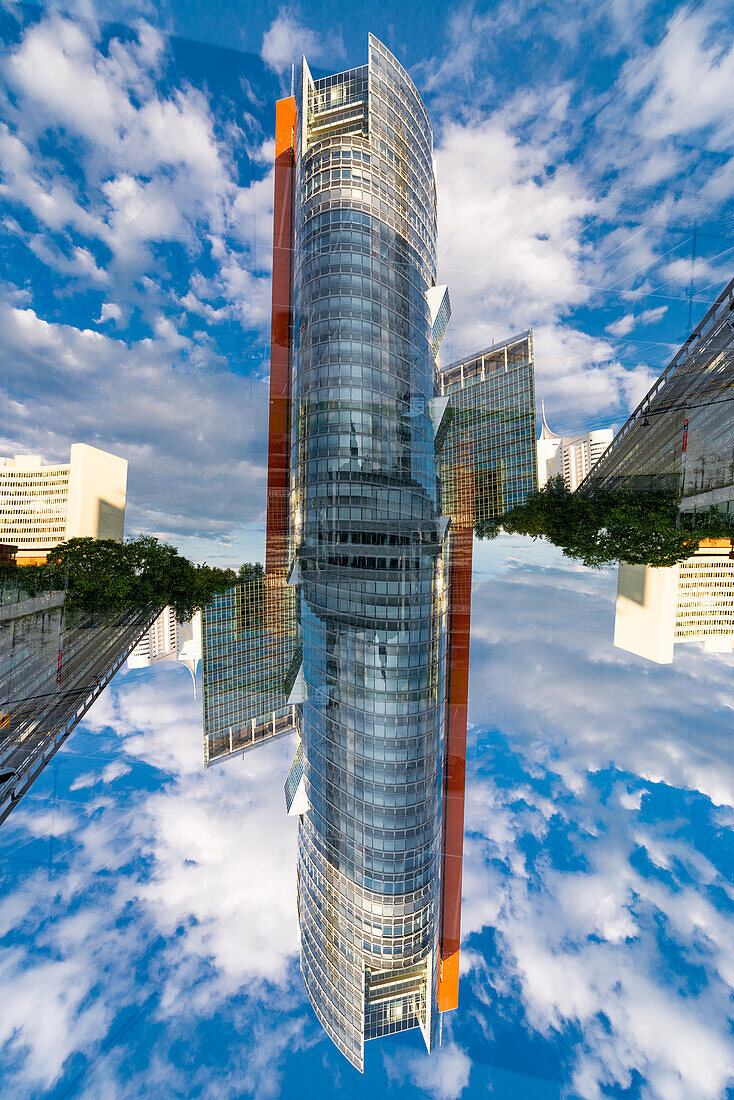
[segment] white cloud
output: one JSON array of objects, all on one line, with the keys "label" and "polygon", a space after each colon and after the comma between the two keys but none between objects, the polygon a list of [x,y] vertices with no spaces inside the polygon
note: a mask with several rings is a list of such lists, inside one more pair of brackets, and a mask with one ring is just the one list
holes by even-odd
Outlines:
[{"label": "white cloud", "polygon": [[0,1000],[0,1045],[20,1063],[20,1078],[24,1085],[36,1084],[48,1090],[54,1084],[65,1061],[76,1051],[102,1038],[109,1024],[109,1019],[100,1001],[84,1004],[88,990],[88,975],[83,957],[41,961],[29,965],[25,952],[16,949],[5,952],[0,968],[0,978],[5,994]]},{"label": "white cloud", "polygon": [[227,535],[243,516],[257,517],[264,506],[265,471],[262,426],[266,408],[266,385],[261,381],[239,377],[225,368],[213,354],[184,339],[169,318],[157,317],[157,335],[130,345],[100,332],[45,321],[32,310],[0,304],[6,352],[24,369],[8,374],[0,386],[9,418],[0,430],[0,453],[38,452],[48,460],[67,460],[70,441],[87,441],[129,459],[127,532],[142,528],[165,537],[199,533],[214,537]]},{"label": "white cloud", "polygon": [[[260,1096],[278,1095],[280,1068],[286,1056],[324,1039],[310,1013],[307,1017],[297,972],[296,855],[294,819],[286,817],[282,789],[293,746],[283,741],[203,774],[201,716],[186,685],[155,669],[122,676],[100,697],[75,738],[87,728],[108,748],[112,723],[117,756],[92,775],[78,776],[71,788],[76,791],[134,773],[106,804],[91,795],[77,802],[85,815],[74,823],[73,844],[61,850],[50,893],[45,852],[38,870],[29,869],[0,900],[0,929],[23,945],[6,951],[1,965],[0,1044],[5,1089],[17,1097],[32,1095],[34,1085],[48,1089],[59,1079],[74,1054],[89,1058],[89,1095],[118,1095],[124,1071],[126,1096],[149,1095],[150,1081],[158,1079],[164,1095],[177,1059],[167,1065],[168,1050],[186,1033],[190,1042],[198,1021],[220,1017],[239,1035],[238,1046],[247,1052],[247,1089]],[[130,1080],[118,1017],[128,1021],[143,1004],[153,1043],[149,1066]],[[52,817],[30,804],[12,814],[11,855],[20,838],[55,835]],[[57,757],[62,777],[75,762],[74,741]],[[225,1075],[240,1096],[246,1067],[236,1064]],[[199,1073],[223,1075],[203,1047]],[[159,783],[137,782],[141,768],[159,776]],[[102,1064],[106,1085],[96,1090],[92,1078]],[[121,1039],[99,1050],[105,1036]]]},{"label": "white cloud", "polygon": [[265,64],[278,73],[283,73],[294,63],[298,66],[304,54],[311,63],[323,62],[330,64],[344,57],[345,52],[341,34],[331,31],[317,32],[306,27],[292,9],[282,7],[275,19],[264,34],[260,54]]},{"label": "white cloud", "polygon": [[[646,812],[645,798],[657,783],[734,806],[734,764],[727,735],[734,698],[720,666],[695,649],[676,656],[676,669],[650,666],[611,647],[615,575],[585,571],[555,555],[555,565],[541,567],[503,560],[503,548],[497,544],[480,549],[481,560],[498,559],[491,582],[475,586],[471,703],[472,720],[506,732],[507,750],[496,754],[487,778],[468,776],[462,935],[492,927],[500,956],[490,971],[474,947],[469,979],[481,988],[490,982],[505,1005],[519,980],[526,1024],[549,1037],[578,1028],[583,1038],[570,1052],[575,1094],[598,1100],[611,1085],[628,1088],[637,1069],[647,1100],[716,1100],[734,1075],[734,1062],[727,1025],[734,974],[729,917],[711,901],[726,884],[722,873],[691,842],[684,822],[695,812],[684,795],[670,819]],[[685,975],[689,967],[706,973],[706,982],[690,994],[676,969],[679,956]],[[617,797],[606,798],[604,773],[618,774]],[[640,852],[664,878],[640,869]],[[567,831],[565,846],[553,841],[552,831]],[[673,946],[669,955],[658,933],[662,928]],[[705,713],[705,732],[694,715]]]},{"label": "white cloud", "polygon": [[99,317],[96,323],[101,324],[111,319],[116,325],[122,318],[122,311],[120,307],[117,303],[109,302],[104,302],[101,308]]},{"label": "white cloud", "polygon": [[632,312],[625,314],[616,321],[607,325],[605,331],[614,336],[623,337],[632,332],[635,327],[655,323],[661,319],[667,312],[668,306],[662,306],[645,310],[636,315]]},{"label": "white cloud", "polygon": [[630,100],[638,102],[640,106],[637,122],[639,129],[657,139],[664,139],[698,130],[710,130],[712,147],[731,148],[734,140],[734,125],[731,114],[731,89],[734,84],[734,44],[729,33],[722,29],[716,17],[716,7],[694,11],[684,7],[671,15],[661,42],[642,50],[626,64],[622,72],[621,85]]},{"label": "white cloud", "polygon": [[391,1054],[386,1052],[383,1056],[389,1082],[392,1087],[404,1085],[408,1081],[436,1100],[458,1100],[468,1085],[471,1071],[471,1060],[468,1054],[454,1042],[449,1041],[436,1048],[431,1054]]},{"label": "white cloud", "polygon": [[488,346],[494,340],[534,327],[536,387],[553,409],[553,403],[598,416],[626,406],[632,395],[645,393],[653,374],[644,364],[632,370],[622,367],[610,342],[590,336],[565,319],[570,310],[591,301],[594,291],[585,278],[585,253],[579,241],[597,205],[584,181],[571,169],[561,166],[552,171],[553,142],[523,143],[513,136],[510,120],[500,113],[476,125],[446,121],[435,153],[439,194],[439,278],[450,285],[454,313],[442,350],[444,363]]}]

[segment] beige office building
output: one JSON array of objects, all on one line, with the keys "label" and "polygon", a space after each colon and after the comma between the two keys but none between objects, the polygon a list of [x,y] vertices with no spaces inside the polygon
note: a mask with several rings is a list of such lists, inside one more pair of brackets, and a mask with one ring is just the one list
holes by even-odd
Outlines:
[{"label": "beige office building", "polygon": [[17,455],[11,458],[0,458],[0,543],[16,545],[18,564],[26,564],[44,561],[49,550],[63,541],[84,536],[123,540],[127,476],[127,461],[92,446],[76,443],[71,446],[69,463],[44,464],[41,455]]},{"label": "beige office building", "polygon": [[727,540],[709,540],[691,557],[673,567],[661,568],[619,563],[614,639],[614,646],[661,664],[672,663],[675,645],[686,642],[701,642],[705,651],[712,653],[731,653],[734,645],[734,560],[730,555],[732,544]]},{"label": "beige office building", "polygon": [[613,440],[613,429],[597,429],[576,437],[562,437],[551,431],[547,424],[543,403],[541,409],[542,424],[540,436],[537,442],[538,487],[542,488],[550,478],[561,475],[568,490],[574,492]]}]

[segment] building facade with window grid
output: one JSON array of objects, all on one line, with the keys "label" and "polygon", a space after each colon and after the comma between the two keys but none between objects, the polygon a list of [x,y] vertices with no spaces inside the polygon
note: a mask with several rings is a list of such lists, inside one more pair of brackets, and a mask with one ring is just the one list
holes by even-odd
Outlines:
[{"label": "building facade with window grid", "polygon": [[18,564],[42,563],[52,548],[69,539],[82,536],[123,540],[128,461],[88,445],[76,443],[71,445],[70,462],[63,464],[44,464],[40,455],[17,455],[12,458],[0,458],[0,542],[16,544]]},{"label": "building facade with window grid", "polygon": [[659,568],[619,563],[614,643],[617,647],[662,664],[673,662],[675,645],[688,642],[701,643],[706,652],[731,653],[734,643],[734,563],[731,540],[704,540],[693,555],[671,567]]}]

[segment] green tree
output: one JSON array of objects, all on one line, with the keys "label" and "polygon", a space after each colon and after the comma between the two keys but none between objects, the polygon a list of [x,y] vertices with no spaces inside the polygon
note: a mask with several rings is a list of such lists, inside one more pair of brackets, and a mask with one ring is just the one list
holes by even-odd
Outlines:
[{"label": "green tree", "polygon": [[70,611],[86,614],[101,612],[119,612],[132,609],[171,605],[180,621],[189,620],[196,609],[207,605],[214,595],[233,586],[240,577],[262,575],[262,566],[245,563],[239,571],[195,564],[179,554],[176,548],[151,536],[144,535],[124,542],[75,537],[50,551],[46,564],[38,566],[2,566],[4,576],[13,576],[27,592],[66,589],[66,606]]},{"label": "green tree", "polygon": [[501,530],[545,539],[562,549],[564,554],[593,568],[619,561],[657,566],[669,566],[692,555],[704,538],[730,537],[732,533],[725,519],[715,514],[702,524],[700,516],[695,526],[692,515],[680,512],[678,498],[667,492],[630,493],[606,491],[590,496],[569,492],[560,476],[549,480],[541,491],[530,494],[525,503],[512,509],[503,515],[477,524],[476,533],[480,538],[495,538]]}]

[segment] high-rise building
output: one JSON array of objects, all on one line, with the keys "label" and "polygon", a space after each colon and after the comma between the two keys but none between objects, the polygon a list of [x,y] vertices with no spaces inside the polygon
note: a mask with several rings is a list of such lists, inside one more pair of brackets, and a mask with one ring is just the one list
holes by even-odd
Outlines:
[{"label": "high-rise building", "polygon": [[541,431],[537,443],[537,467],[538,487],[542,488],[551,477],[562,476],[567,489],[572,492],[578,487],[611,443],[613,438],[613,429],[596,429],[574,437],[562,437],[551,431],[547,423],[543,403],[541,403]]},{"label": "high-rise building", "polygon": [[731,541],[722,539],[704,541],[693,555],[673,566],[662,568],[624,563],[619,564],[614,639],[615,646],[661,664],[672,663],[675,645],[688,642],[702,643],[705,651],[712,653],[731,653],[734,646],[734,561]]},{"label": "high-rise building", "polygon": [[[454,449],[459,443],[471,454],[474,488],[474,517],[476,523],[500,515],[524,501],[529,493],[537,488],[536,467],[534,364],[532,332],[525,332],[441,369],[439,374],[441,394],[447,396],[453,415],[451,430],[446,443],[445,463],[453,464]],[[444,500],[444,512],[451,515],[453,508],[448,495]],[[443,490],[450,490],[450,484],[444,477]]]},{"label": "high-rise building", "polygon": [[128,461],[85,444],[72,444],[69,463],[44,464],[40,455],[17,455],[13,458],[0,458],[0,543],[16,544],[18,564],[42,563],[51,549],[63,541],[84,536],[121,541],[123,537]]},{"label": "high-rise building", "polygon": [[430,121],[411,79],[396,59],[370,34],[367,65],[314,81],[304,57],[294,96],[278,101],[276,113],[273,296],[265,575],[237,586],[205,608],[203,628],[204,737],[207,764],[268,742],[283,732],[297,730],[296,752],[285,786],[286,807],[299,821],[298,894],[303,978],[314,1012],[340,1051],[361,1071],[366,1040],[417,1026],[431,1050],[441,1012],[458,1004],[460,920],[473,527],[477,513],[493,514],[519,502],[536,483],[532,341],[530,332],[440,371],[437,353],[451,313],[447,288],[436,285],[436,205]]},{"label": "high-rise building", "polygon": [[201,612],[197,610],[191,620],[183,623],[178,620],[172,607],[168,606],[163,609],[133,650],[127,660],[127,668],[133,670],[147,668],[153,665],[163,663],[175,663],[187,668],[192,677],[194,688],[194,698],[196,698],[196,673],[202,656],[201,623]]},{"label": "high-rise building", "polygon": [[28,593],[16,579],[4,579],[0,604],[0,823],[4,821],[109,682],[156,615],[158,608],[107,615],[70,614],[64,606],[64,591]]},{"label": "high-rise building", "polygon": [[641,402],[583,483],[582,492],[593,492],[600,489],[623,489],[627,491],[664,488],[678,494],[682,511],[704,513],[713,508],[728,516],[734,516],[734,436],[732,424],[734,373],[734,278],[726,287]]}]

